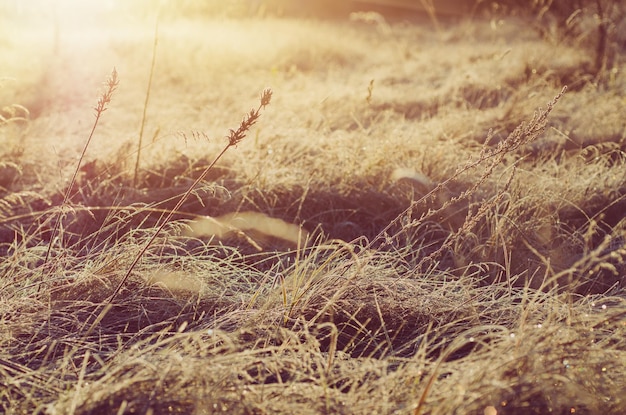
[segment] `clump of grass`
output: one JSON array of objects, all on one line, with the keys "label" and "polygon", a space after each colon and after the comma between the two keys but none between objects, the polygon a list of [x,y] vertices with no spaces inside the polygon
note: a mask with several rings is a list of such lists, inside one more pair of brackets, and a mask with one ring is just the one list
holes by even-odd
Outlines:
[{"label": "clump of grass", "polygon": [[[408,228],[421,226],[425,221],[458,203],[471,198],[502,163],[508,155],[533,142],[545,131],[549,114],[565,92],[566,88],[561,91],[544,109],[539,109],[528,123],[522,123],[505,139],[492,148],[488,145],[491,140],[491,134],[487,137],[479,154],[475,159],[469,159],[465,165],[459,166],[452,176],[438,184],[418,199],[411,202],[405,211],[380,232],[370,245],[381,241],[383,247],[390,238],[388,231],[402,221],[402,232],[406,232]],[[446,187],[468,171],[479,167],[484,165],[484,170],[473,185],[459,195],[446,199],[440,207],[426,211],[418,218],[412,220],[412,212],[418,209],[443,191]],[[506,183],[499,191],[497,196],[481,206],[473,213],[470,209],[463,224],[458,230],[458,235],[471,232],[476,225],[487,213],[491,207],[498,204],[504,194],[508,191],[510,182],[514,173],[514,169]],[[437,251],[423,258],[420,264],[425,266],[427,262],[435,260],[455,243],[455,238],[449,238]]]}]

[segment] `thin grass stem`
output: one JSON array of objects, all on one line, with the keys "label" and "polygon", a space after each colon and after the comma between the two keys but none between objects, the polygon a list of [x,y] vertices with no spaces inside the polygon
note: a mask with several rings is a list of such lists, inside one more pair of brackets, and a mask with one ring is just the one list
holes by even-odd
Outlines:
[{"label": "thin grass stem", "polygon": [[51,252],[52,246],[59,230],[62,215],[64,208],[68,205],[79,172],[87,150],[90,144],[102,114],[106,111],[107,107],[111,100],[113,93],[116,89],[119,83],[118,74],[114,67],[112,73],[105,83],[106,88],[99,98],[97,104],[94,108],[95,112],[95,120],[87,140],[83,148],[69,184],[65,192],[63,200],[60,209],[60,214],[55,223],[50,239],[43,264],[45,267],[48,262]]},{"label": "thin grass stem", "polygon": [[132,183],[133,187],[136,187],[137,183],[139,167],[140,163],[142,146],[145,123],[150,96],[155,64],[156,58],[156,54],[158,43],[159,17],[158,15],[155,25],[154,39],[152,53],[151,63],[148,82],[142,114],[137,151]]},{"label": "thin grass stem", "polygon": [[196,179],[181,197],[175,206],[167,215],[133,260],[130,266],[112,294],[106,302],[102,310],[87,331],[86,335],[89,335],[95,327],[106,315],[112,307],[113,301],[117,296],[139,262],[153,243],[173,217],[180,209],[199,183],[201,183],[216,164],[230,147],[236,146],[245,136],[251,126],[254,125],[260,116],[260,110],[270,103],[272,94],[271,89],[265,89],[261,96],[261,102],[259,106],[256,110],[251,110],[242,120],[238,129],[234,130],[231,129],[227,137],[228,141],[225,146],[209,165],[204,170],[200,176]]}]

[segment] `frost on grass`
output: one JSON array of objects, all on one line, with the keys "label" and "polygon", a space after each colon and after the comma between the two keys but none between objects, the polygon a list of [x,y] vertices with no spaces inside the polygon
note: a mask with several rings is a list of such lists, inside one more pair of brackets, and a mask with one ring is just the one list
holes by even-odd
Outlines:
[{"label": "frost on grass", "polygon": [[[156,43],[153,24],[129,16],[131,26],[80,50],[78,39],[60,35],[58,47],[64,57],[45,66],[26,65],[47,43],[11,37],[3,56],[8,77],[17,79],[14,96],[2,95],[0,191],[0,413],[434,413],[623,413],[626,366],[624,269],[626,250],[623,124],[617,115],[624,109],[624,74],[609,66],[621,64],[620,42],[609,43],[605,71],[597,74],[589,37],[556,38],[516,18],[498,14],[454,24],[444,21],[410,24],[387,20],[384,26],[278,18],[234,20],[173,14],[162,20]],[[74,92],[75,84],[97,86],[102,69],[117,65],[122,80],[106,110],[87,148],[93,102]],[[146,94],[146,50],[159,43],[149,107],[140,108]],[[144,111],[147,139],[135,177],[136,130]],[[78,80],[77,61],[89,76]],[[247,112],[240,107],[256,100],[257,108]],[[270,84],[276,95],[257,92]]]}]

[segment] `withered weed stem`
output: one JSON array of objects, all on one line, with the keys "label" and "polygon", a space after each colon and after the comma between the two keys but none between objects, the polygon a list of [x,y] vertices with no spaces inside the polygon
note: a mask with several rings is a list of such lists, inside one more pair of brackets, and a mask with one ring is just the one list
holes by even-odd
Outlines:
[{"label": "withered weed stem", "polygon": [[111,102],[112,96],[119,83],[118,73],[114,67],[111,74],[105,83],[105,89],[100,96],[94,109],[95,113],[95,119],[90,133],[86,141],[70,182],[66,189],[59,211],[59,215],[56,220],[50,239],[43,264],[45,267],[48,262],[53,244],[59,229],[64,208],[68,205],[79,171],[87,150],[90,144],[102,114],[106,111],[109,103]]},{"label": "withered weed stem", "polygon": [[137,184],[138,173],[140,161],[144,130],[147,110],[149,102],[155,64],[158,41],[159,18],[158,15],[155,25],[154,41],[153,43],[151,63],[147,88],[144,103],[140,128],[137,151],[132,184],[134,188]]},{"label": "withered weed stem", "polygon": [[[446,209],[452,205],[468,198],[492,175],[498,165],[502,163],[505,156],[523,146],[536,140],[546,127],[548,118],[554,107],[566,92],[567,86],[563,88],[547,105],[545,109],[541,108],[535,112],[529,122],[521,124],[510,133],[508,137],[492,148],[487,147],[491,137],[490,133],[477,158],[468,160],[466,164],[459,166],[452,176],[441,182],[427,193],[418,199],[411,202],[407,208],[384,228],[377,235],[366,247],[371,248],[375,242],[382,240],[384,245],[386,240],[387,232],[403,218],[411,215],[414,209],[440,192],[450,183],[454,181],[464,173],[486,163],[483,173],[473,185],[459,195],[451,198],[436,209],[432,209],[425,213],[419,218],[412,221],[408,226],[417,227],[428,218]],[[466,222],[461,232],[469,230],[465,227],[470,224]],[[440,254],[442,250],[438,250],[435,255]],[[473,226],[475,221],[471,221]],[[485,213],[483,209],[481,213]]]},{"label": "withered weed stem", "polygon": [[260,116],[260,110],[270,103],[272,95],[271,89],[265,89],[261,95],[260,100],[260,105],[255,109],[250,110],[243,118],[237,130],[230,129],[229,133],[226,137],[228,141],[225,146],[213,160],[203,171],[198,178],[194,181],[180,198],[174,208],[170,210],[155,231],[135,257],[114,291],[104,304],[102,309],[85,334],[88,336],[97,325],[106,315],[111,308],[114,300],[117,296],[137,265],[141,259],[175,214],[179,210],[195,189],[204,179],[229,148],[235,146],[243,140],[249,130],[258,120]]}]

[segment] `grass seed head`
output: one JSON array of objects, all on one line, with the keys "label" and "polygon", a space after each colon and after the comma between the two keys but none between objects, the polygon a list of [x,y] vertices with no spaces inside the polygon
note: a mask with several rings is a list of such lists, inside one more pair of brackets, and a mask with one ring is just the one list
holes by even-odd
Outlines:
[{"label": "grass seed head", "polygon": [[272,95],[272,90],[268,88],[264,90],[261,96],[261,107],[265,108],[265,106],[266,106],[270,103]]},{"label": "grass seed head", "polygon": [[230,129],[227,137],[229,141],[229,146],[235,146],[244,139],[248,131],[258,120],[260,116],[260,110],[269,104],[271,100],[272,93],[271,89],[265,89],[262,94],[260,100],[260,105],[257,109],[253,109],[247,114],[243,118],[237,130]]},{"label": "grass seed head", "polygon": [[105,91],[101,95],[98,100],[97,104],[94,108],[97,116],[105,111],[112,98],[113,93],[116,89],[119,83],[119,78],[116,69],[114,67],[111,74],[105,83],[106,87]]}]

